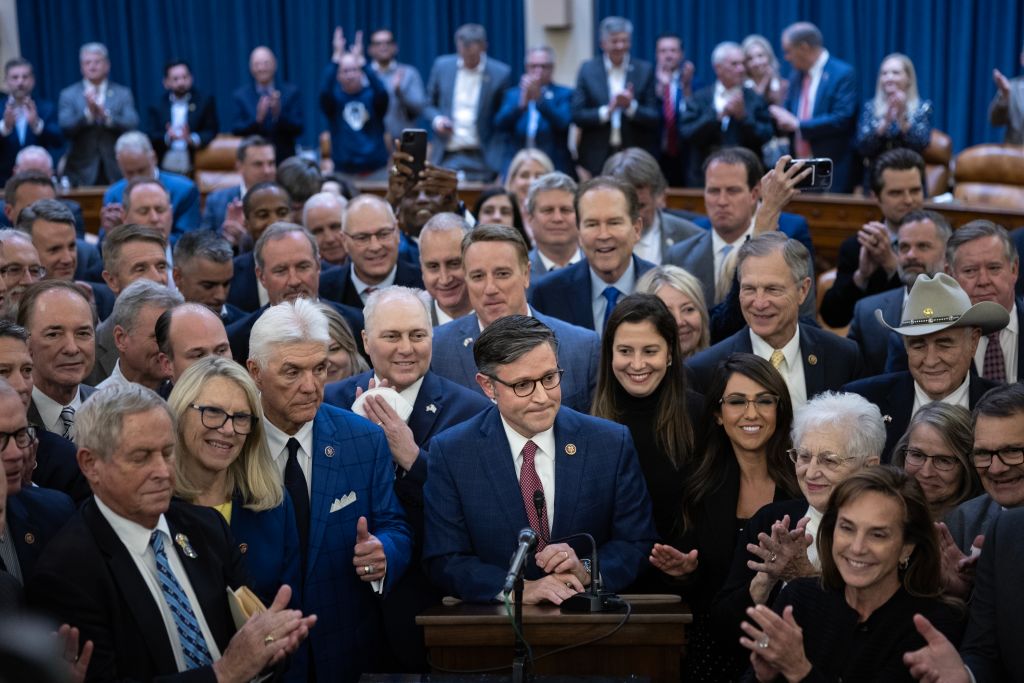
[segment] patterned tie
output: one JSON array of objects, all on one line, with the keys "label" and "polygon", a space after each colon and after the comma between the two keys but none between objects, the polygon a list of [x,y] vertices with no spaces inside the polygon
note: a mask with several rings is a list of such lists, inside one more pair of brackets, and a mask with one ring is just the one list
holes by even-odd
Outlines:
[{"label": "patterned tie", "polygon": [[310,502],[306,478],[298,461],[299,443],[295,438],[290,438],[287,443],[288,457],[285,469],[284,478],[285,487],[291,498],[295,514],[298,531],[303,568],[304,567],[308,549],[310,518]]},{"label": "patterned tie", "polygon": [[602,296],[606,299],[607,303],[602,326],[601,331],[603,331],[607,325],[609,318],[621,294],[619,290],[613,286],[609,286],[602,292]]},{"label": "patterned tie", "polygon": [[171,610],[188,671],[212,664],[212,660],[208,647],[188,597],[172,571],[164,547],[163,534],[159,531],[154,531],[151,536],[150,544],[155,554],[159,583],[164,599]]},{"label": "patterned tie", "polygon": [[63,426],[62,437],[74,441],[74,420],[76,411],[73,406],[68,405],[62,408],[59,418]]},{"label": "patterned tie", "polygon": [[774,349],[772,353],[770,358],[770,362],[775,369],[779,369],[781,365],[785,362],[785,357],[782,351],[778,349]]},{"label": "patterned tie", "polygon": [[536,470],[535,461],[537,446],[531,439],[524,446],[522,450],[523,459],[520,474],[520,487],[525,509],[531,528],[538,532],[538,540],[537,551],[543,549],[549,536],[549,527],[546,503],[540,510],[540,515],[538,519],[537,508],[534,503],[534,493],[539,490],[543,495],[544,489]]},{"label": "patterned tie", "polygon": [[672,96],[672,84],[670,82],[665,84],[662,95],[663,97],[663,116],[665,131],[665,150],[668,156],[676,156],[678,151],[678,131],[676,125],[676,109],[674,100]]},{"label": "patterned tie", "polygon": [[983,363],[983,378],[999,383],[1006,383],[1005,361],[999,338],[999,331],[987,335],[988,343],[984,356]]},{"label": "patterned tie", "polygon": [[[799,110],[798,118],[801,122],[811,118],[810,97],[811,74],[807,71],[804,75],[801,90]],[[804,139],[799,129],[797,129],[795,139],[795,145],[797,157],[802,158],[810,158],[812,155],[811,144]]]}]

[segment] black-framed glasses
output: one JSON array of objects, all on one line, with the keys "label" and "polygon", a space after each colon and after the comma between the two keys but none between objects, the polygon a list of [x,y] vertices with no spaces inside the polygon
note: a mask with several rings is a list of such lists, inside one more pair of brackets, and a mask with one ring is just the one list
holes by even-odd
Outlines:
[{"label": "black-framed glasses", "polygon": [[257,418],[250,413],[240,413],[230,414],[219,408],[211,406],[203,406],[193,403],[188,406],[200,413],[202,425],[209,429],[220,429],[230,418],[235,433],[242,435],[249,434]]},{"label": "black-framed glasses", "polygon": [[955,470],[960,466],[960,462],[955,456],[941,455],[932,455],[910,447],[904,449],[904,464],[916,467],[923,467],[929,460],[937,471],[951,471]]},{"label": "black-framed glasses", "polygon": [[740,394],[731,394],[722,398],[719,402],[722,406],[739,411],[745,411],[749,405],[753,404],[755,408],[758,412],[765,412],[776,408],[780,400],[779,397],[773,394],[760,394],[752,399]]},{"label": "black-framed glasses", "polygon": [[1014,466],[1024,464],[1024,446],[1020,445],[1014,445],[1005,447],[995,451],[975,450],[971,453],[971,459],[975,467],[982,468],[987,468],[991,466],[994,457],[997,457],[1005,466]]},{"label": "black-framed glasses", "polygon": [[493,375],[488,375],[491,379],[503,385],[511,388],[516,396],[524,398],[532,395],[534,392],[538,383],[546,390],[551,390],[559,386],[564,370],[560,368],[556,370],[548,373],[539,378],[522,380],[512,383],[506,382]]},{"label": "black-framed glasses", "polygon": [[27,426],[13,432],[0,432],[0,451],[6,450],[12,437],[16,445],[20,448],[24,449],[32,445],[36,438],[36,428],[32,426]]},{"label": "black-framed glasses", "polygon": [[829,452],[813,453],[804,449],[798,449],[794,448],[787,450],[787,454],[795,465],[799,467],[805,467],[809,466],[812,460],[817,460],[819,466],[831,471],[837,471],[848,462],[854,459],[854,456],[845,456]]},{"label": "black-framed glasses", "polygon": [[391,228],[378,230],[376,232],[353,234],[346,232],[343,233],[359,245],[368,245],[374,237],[379,242],[384,242],[391,238],[398,229],[397,226]]}]

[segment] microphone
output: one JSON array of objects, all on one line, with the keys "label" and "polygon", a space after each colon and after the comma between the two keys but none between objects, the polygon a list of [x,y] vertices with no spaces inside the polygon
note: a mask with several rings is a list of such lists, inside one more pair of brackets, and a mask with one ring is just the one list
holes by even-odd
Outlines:
[{"label": "microphone", "polygon": [[[545,497],[542,489],[538,489],[534,491],[533,498],[533,502],[539,525],[544,516],[543,513],[546,507]],[[548,529],[541,529],[541,540],[546,544],[550,542],[549,533]]]},{"label": "microphone", "polygon": [[536,532],[530,528],[524,528],[519,532],[518,541],[518,547],[514,555],[507,575],[503,587],[503,592],[507,594],[513,591],[514,586],[517,576],[522,572],[529,553],[535,549],[537,544],[538,538]]}]

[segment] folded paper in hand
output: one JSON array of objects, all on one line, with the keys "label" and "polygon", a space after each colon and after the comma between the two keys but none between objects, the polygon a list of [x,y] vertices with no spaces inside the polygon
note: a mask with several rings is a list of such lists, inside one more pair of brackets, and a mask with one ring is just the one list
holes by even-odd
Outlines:
[{"label": "folded paper in hand", "polygon": [[236,629],[240,629],[253,615],[267,611],[266,607],[249,587],[243,585],[233,591],[229,586],[227,590],[229,606]]}]

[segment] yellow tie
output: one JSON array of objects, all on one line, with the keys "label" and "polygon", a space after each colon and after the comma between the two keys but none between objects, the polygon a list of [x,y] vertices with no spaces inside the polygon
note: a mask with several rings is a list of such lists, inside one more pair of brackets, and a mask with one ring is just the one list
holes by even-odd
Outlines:
[{"label": "yellow tie", "polygon": [[783,352],[778,349],[774,349],[770,358],[770,363],[777,369],[785,362],[785,358]]}]

